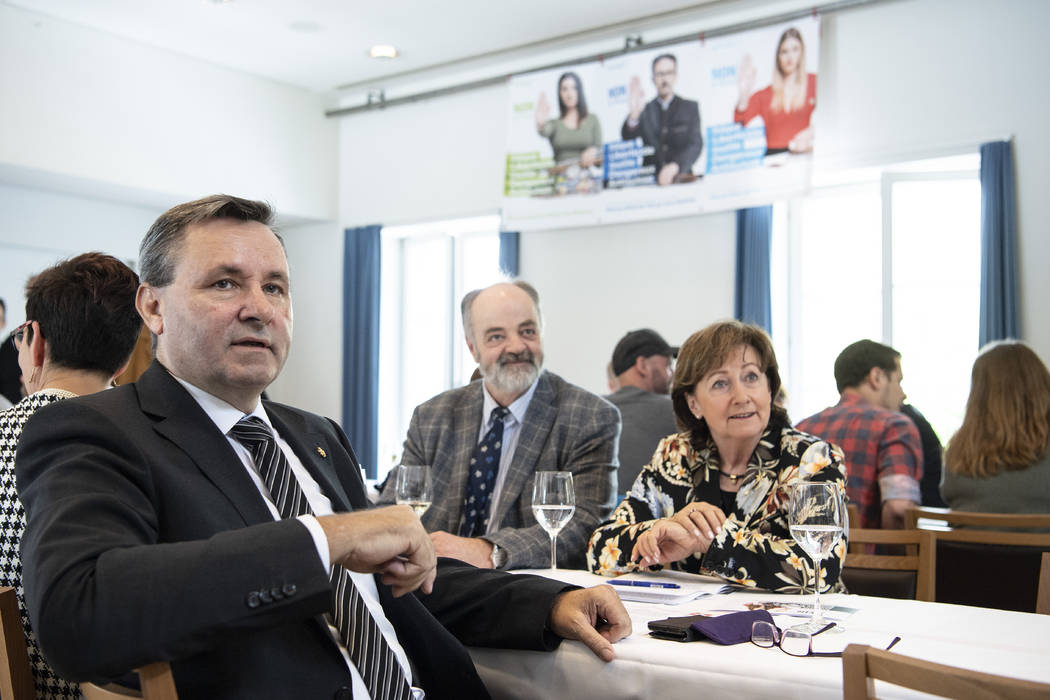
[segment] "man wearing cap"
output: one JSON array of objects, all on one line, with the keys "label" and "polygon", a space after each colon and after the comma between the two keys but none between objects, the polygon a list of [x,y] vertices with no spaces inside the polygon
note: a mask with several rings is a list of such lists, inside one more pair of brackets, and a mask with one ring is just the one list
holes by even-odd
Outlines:
[{"label": "man wearing cap", "polygon": [[678,431],[669,394],[673,370],[672,360],[677,354],[678,348],[670,346],[659,334],[649,328],[628,332],[614,348],[611,365],[612,371],[620,388],[606,398],[620,409],[623,424],[619,445],[620,466],[618,474],[618,492],[621,497],[629,490],[643,467],[648,464],[660,439]]},{"label": "man wearing cap", "polygon": [[[607,401],[543,369],[542,319],[537,291],[521,280],[469,292],[460,303],[466,344],[480,367],[482,380],[441,393],[414,409],[401,463],[433,466],[433,503],[421,517],[439,556],[451,557],[484,568],[548,568],[550,563],[550,537],[536,521],[531,507],[535,471],[561,470],[573,474],[576,510],[558,536],[558,566],[583,569],[587,538],[610,514],[614,506],[620,415]],[[388,479],[379,503],[394,502],[395,479]]]}]

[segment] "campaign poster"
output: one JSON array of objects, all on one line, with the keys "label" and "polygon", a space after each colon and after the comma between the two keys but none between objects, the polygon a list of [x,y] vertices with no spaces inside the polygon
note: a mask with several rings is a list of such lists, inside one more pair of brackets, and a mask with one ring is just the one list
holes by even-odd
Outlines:
[{"label": "campaign poster", "polygon": [[707,77],[701,89],[701,101],[705,118],[705,211],[741,208],[765,204],[804,192],[810,186],[813,146],[816,134],[813,121],[816,105],[820,28],[820,17],[808,17],[800,20],[708,39],[703,45],[702,60],[707,69]]},{"label": "campaign poster", "polygon": [[602,112],[608,115],[604,159],[604,191],[600,216],[602,222],[616,222],[695,214],[701,210],[702,182],[705,173],[704,162],[703,110],[698,97],[705,73],[701,62],[701,45],[699,40],[670,46],[634,52],[603,62],[607,97]]},{"label": "campaign poster", "polygon": [[554,70],[542,71],[516,76],[510,80],[509,144],[506,156],[504,190],[504,227],[509,223],[518,229],[531,229],[585,225],[598,223],[600,206],[598,199],[604,185],[603,172],[604,135],[601,115],[593,107],[603,103],[602,64],[590,63]]},{"label": "campaign poster", "polygon": [[510,82],[509,142],[506,157],[502,222],[503,230],[536,230],[671,217],[760,205],[806,191],[811,179],[820,21],[814,17],[719,37],[636,51],[603,61],[514,76]]}]

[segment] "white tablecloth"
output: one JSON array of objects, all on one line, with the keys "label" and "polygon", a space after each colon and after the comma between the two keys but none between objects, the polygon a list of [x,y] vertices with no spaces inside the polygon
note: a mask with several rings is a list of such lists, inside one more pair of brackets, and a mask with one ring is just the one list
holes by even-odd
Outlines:
[{"label": "white tablecloth", "polygon": [[[494,700],[513,699],[562,698],[602,700],[644,698],[667,700],[729,697],[779,700],[783,698],[842,698],[841,658],[792,657],[775,648],[761,648],[749,643],[724,647],[707,641],[681,643],[650,638],[647,625],[650,620],[740,606],[745,600],[812,600],[812,596],[781,596],[769,593],[735,592],[674,606],[625,602],[633,620],[633,634],[615,645],[616,659],[606,665],[579,642],[563,642],[554,653],[473,648],[469,651]],[[884,644],[895,635],[902,638],[893,651],[923,659],[993,673],[1050,683],[1050,616],[941,604],[848,595],[823,595],[822,603],[859,609],[843,622],[848,631],[838,635],[844,645],[850,642]],[[928,697],[880,682],[878,692],[881,698]],[[583,585],[601,582],[602,578],[581,572],[558,572],[554,576]]]}]

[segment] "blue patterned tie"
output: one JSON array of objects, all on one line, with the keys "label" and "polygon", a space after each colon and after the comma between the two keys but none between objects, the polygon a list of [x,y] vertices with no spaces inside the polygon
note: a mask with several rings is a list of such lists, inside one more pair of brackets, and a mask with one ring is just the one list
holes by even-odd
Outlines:
[{"label": "blue patterned tie", "polygon": [[491,413],[490,421],[492,425],[482,440],[475,448],[470,459],[467,486],[459,535],[463,537],[480,536],[487,531],[491,501],[500,461],[505,417],[510,413],[506,407],[498,406]]},{"label": "blue patterned tie", "polygon": [[[362,678],[373,700],[411,700],[411,691],[400,665],[346,570],[342,566],[332,565],[332,571],[334,624],[351,659]],[[256,467],[269,491],[282,518],[292,518],[312,512],[283,452],[279,447],[268,426],[257,416],[244,416],[230,431],[230,435],[248,450]]]}]

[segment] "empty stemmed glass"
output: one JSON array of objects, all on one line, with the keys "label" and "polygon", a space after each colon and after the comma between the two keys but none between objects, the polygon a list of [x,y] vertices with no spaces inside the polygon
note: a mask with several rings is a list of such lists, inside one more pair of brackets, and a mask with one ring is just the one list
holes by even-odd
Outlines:
[{"label": "empty stemmed glass", "polygon": [[418,516],[422,516],[430,506],[432,502],[431,468],[427,465],[399,465],[397,469],[395,487],[395,497],[398,504],[408,505]]},{"label": "empty stemmed glass", "polygon": [[811,634],[827,626],[820,603],[819,593],[821,585],[821,563],[842,536],[844,523],[845,508],[841,488],[834,482],[810,482],[804,481],[795,485],[791,492],[789,506],[789,526],[792,537],[813,560],[815,585],[814,608],[810,621],[799,626],[805,628]]},{"label": "empty stemmed glass", "polygon": [[575,500],[572,476],[571,472],[549,471],[537,471],[535,475],[532,508],[536,520],[551,537],[551,570],[557,569],[556,540],[559,532],[572,518],[575,508]]}]

